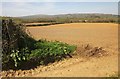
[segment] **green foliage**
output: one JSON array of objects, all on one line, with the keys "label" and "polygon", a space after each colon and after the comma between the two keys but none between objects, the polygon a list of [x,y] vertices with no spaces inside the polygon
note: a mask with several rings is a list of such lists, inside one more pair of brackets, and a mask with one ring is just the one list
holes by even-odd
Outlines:
[{"label": "green foliage", "polygon": [[10,56],[14,62],[14,66],[17,67],[18,67],[25,61],[27,61],[27,57],[30,55],[27,53],[31,52],[27,49],[29,48],[23,48],[21,51],[17,50],[12,50],[12,54],[11,52]]},{"label": "green foliage", "polygon": [[12,50],[11,54],[10,55],[10,61],[11,59],[15,68],[21,68],[27,63],[25,62],[30,62],[30,64],[34,64],[41,65],[39,64],[45,65],[49,64],[47,63],[58,61],[65,57],[70,56],[70,54],[74,52],[76,48],[76,46],[65,44],[67,43],[63,43],[58,41],[53,42],[51,41],[42,40],[40,40],[33,44],[34,49],[32,51],[31,49],[27,47],[23,48],[20,50]]},{"label": "green foliage", "polygon": [[[43,63],[47,63],[51,62],[51,59],[53,61],[58,60],[67,56],[71,54],[69,53],[72,53],[74,50],[75,52],[76,46],[69,45],[65,43],[59,42],[58,41],[52,42],[44,40],[39,40],[35,45],[35,47],[36,49],[32,51],[30,55],[30,59],[40,59],[40,63],[42,60]],[[45,61],[46,59],[47,61],[48,62]]]},{"label": "green foliage", "polygon": [[33,26],[31,27],[36,26],[45,26],[58,24],[64,24],[64,22],[50,22],[50,23],[38,24],[29,24],[25,26],[30,26],[28,27]]},{"label": "green foliage", "polygon": [[[49,15],[51,16],[47,15],[36,15],[21,17],[18,18],[21,19],[22,22],[25,23],[40,22],[44,22],[45,23],[45,22],[48,23],[62,23],[60,24],[65,23],[77,23],[75,22],[80,23],[87,23],[85,22],[90,23],[118,23],[118,15],[106,14],[64,14],[60,15]],[[48,24],[46,24],[44,24],[46,25]],[[35,24],[34,26],[36,26]],[[42,26],[41,24],[40,26]]]},{"label": "green foliage", "polygon": [[3,24],[2,27],[2,43],[3,49],[2,54],[3,52],[2,59],[2,64],[3,70],[10,69],[10,68],[15,69],[20,69],[25,67],[25,64],[28,64],[27,67],[31,65],[31,64],[34,65],[38,65],[42,64],[46,65],[50,62],[55,62],[53,61],[59,60],[63,58],[66,58],[67,56],[71,57],[70,53],[71,54],[74,50],[75,52],[76,46],[65,44],[67,43],[64,43],[56,41],[52,42],[53,41],[41,40],[37,41],[32,38],[28,35],[26,34],[25,30],[22,26],[22,25],[15,24],[12,20],[5,20],[1,23]]},{"label": "green foliage", "polygon": [[32,51],[32,47],[34,49],[33,45],[36,41],[32,38],[26,34],[25,29],[25,27],[24,26],[20,24],[16,24],[12,19],[6,19],[8,20],[4,19],[6,20],[2,20],[2,49],[3,47],[2,54],[3,52],[2,59],[2,68],[5,69],[13,68],[15,66],[17,67],[22,60],[23,62],[22,57],[23,59],[25,54],[29,54],[31,52],[26,51],[31,49]]}]

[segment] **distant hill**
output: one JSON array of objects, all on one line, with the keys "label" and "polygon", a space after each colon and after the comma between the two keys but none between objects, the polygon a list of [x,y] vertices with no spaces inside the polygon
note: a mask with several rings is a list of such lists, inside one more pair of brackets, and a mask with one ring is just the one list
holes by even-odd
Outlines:
[{"label": "distant hill", "polygon": [[95,13],[97,14],[93,13],[95,14],[66,14],[52,15],[45,15],[41,14],[37,15],[33,15],[18,17],[21,18],[27,19],[32,18],[50,18],[57,17],[55,18],[60,17],[70,17],[68,18],[73,17],[77,17],[81,18],[90,17],[97,17],[95,16],[104,17],[111,17],[116,16],[118,15],[106,14],[99,14]]},{"label": "distant hill", "polygon": [[75,13],[77,14],[67,14],[53,15],[45,15],[41,14],[37,15],[33,15],[18,17],[14,17],[14,19],[17,19],[23,22],[24,23],[39,22],[47,22],[48,24],[48,22],[52,23],[50,22],[54,23],[52,22],[57,23],[73,23],[78,22],[76,23],[81,22],[100,22],[98,23],[104,22],[108,22],[106,23],[111,22],[109,23],[113,22],[111,23],[117,23],[118,21],[118,16],[117,15],[107,14],[100,14],[96,13],[92,14],[79,14]]},{"label": "distant hill", "polygon": [[40,15],[35,15],[23,16],[17,18],[28,19],[37,18],[35,19],[40,18],[49,18],[50,16],[51,15],[46,15],[38,14]]},{"label": "distant hill", "polygon": [[63,23],[76,22],[86,22],[84,21],[89,22],[117,22],[118,17],[117,19],[118,16],[117,15],[107,14],[62,14],[58,15],[33,15],[29,16],[17,17],[23,20],[25,22],[59,22]]}]

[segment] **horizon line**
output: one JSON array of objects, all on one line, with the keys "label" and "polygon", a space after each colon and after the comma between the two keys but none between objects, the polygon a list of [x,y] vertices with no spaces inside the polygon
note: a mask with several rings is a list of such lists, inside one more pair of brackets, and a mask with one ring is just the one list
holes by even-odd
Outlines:
[{"label": "horizon line", "polygon": [[33,14],[27,15],[15,16],[10,16],[0,15],[2,17],[24,17],[28,16],[41,15],[49,16],[62,15],[75,14],[98,14],[111,15],[118,15],[116,16],[120,15],[120,14],[115,14],[109,13],[111,14],[107,13],[62,13],[64,14],[60,13],[62,14]]}]

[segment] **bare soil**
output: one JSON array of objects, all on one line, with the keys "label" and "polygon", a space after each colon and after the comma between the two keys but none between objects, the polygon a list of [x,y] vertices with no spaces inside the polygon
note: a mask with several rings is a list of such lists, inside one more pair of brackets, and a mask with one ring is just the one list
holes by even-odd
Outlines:
[{"label": "bare soil", "polygon": [[70,24],[63,24],[46,26],[38,27],[27,27],[27,28],[31,34],[36,40],[43,39],[52,40],[52,41],[56,40],[68,43],[69,44],[77,45],[77,50],[75,51],[77,55],[74,55],[73,58],[68,58],[58,62],[52,63],[51,63],[47,66],[39,66],[36,68],[29,70],[23,70],[12,71],[14,70],[6,71],[2,71],[2,76],[16,76],[43,77],[104,77],[113,75],[118,73],[118,26],[117,24],[107,23],[74,23]]}]

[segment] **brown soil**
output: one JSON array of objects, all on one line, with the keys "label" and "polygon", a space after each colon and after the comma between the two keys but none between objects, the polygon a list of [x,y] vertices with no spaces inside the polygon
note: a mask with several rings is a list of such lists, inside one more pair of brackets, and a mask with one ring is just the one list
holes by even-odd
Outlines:
[{"label": "brown soil", "polygon": [[68,43],[68,44],[72,44],[77,45],[76,55],[71,58],[65,59],[61,61],[50,64],[47,66],[38,66],[38,67],[34,69],[21,71],[22,70],[14,71],[12,70],[8,71],[4,71],[2,72],[2,76],[21,76],[48,77],[101,77],[113,75],[118,73],[118,31],[118,26],[117,24],[107,23],[73,23],[71,24],[63,24],[47,26],[37,27],[28,27],[28,29],[35,39],[41,39],[54,40],[52,41],[56,40]]}]

